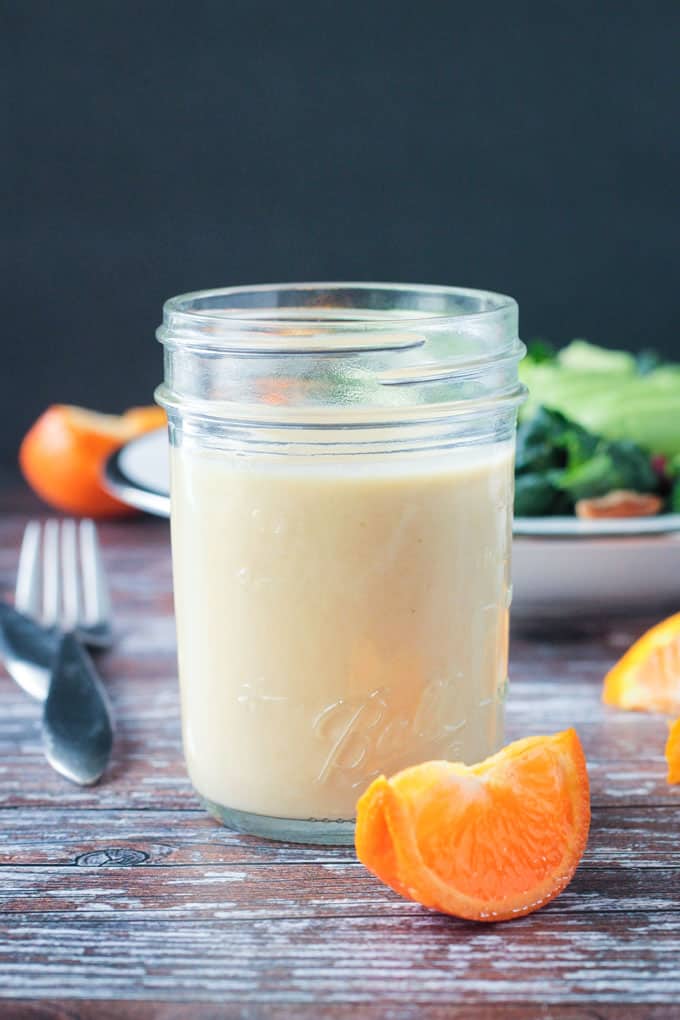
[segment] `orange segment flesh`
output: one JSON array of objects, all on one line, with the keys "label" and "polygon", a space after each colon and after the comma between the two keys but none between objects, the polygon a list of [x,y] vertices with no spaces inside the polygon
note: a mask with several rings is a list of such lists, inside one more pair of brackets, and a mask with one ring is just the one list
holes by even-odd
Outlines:
[{"label": "orange segment flesh", "polygon": [[676,714],[680,713],[680,612],[650,629],[638,640],[605,677],[603,695],[603,701],[607,704],[625,709]]},{"label": "orange segment flesh", "polygon": [[669,734],[665,749],[665,755],[668,765],[667,782],[670,784],[676,784],[680,783],[680,717],[669,725]]},{"label": "orange segment flesh", "polygon": [[584,754],[574,729],[549,737],[534,737],[517,741],[484,762],[471,766],[437,760],[409,768],[389,779],[378,777],[359,800],[357,812],[356,847],[359,859],[385,883],[404,896],[432,908],[470,920],[495,921],[526,915],[550,901],[567,886],[585,849],[590,821],[589,789]]}]

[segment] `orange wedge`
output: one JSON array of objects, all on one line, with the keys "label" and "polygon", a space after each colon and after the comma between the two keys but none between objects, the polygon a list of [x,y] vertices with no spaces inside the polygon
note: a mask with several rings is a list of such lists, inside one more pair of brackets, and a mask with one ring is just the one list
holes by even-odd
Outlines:
[{"label": "orange wedge", "polygon": [[667,782],[670,784],[676,784],[680,783],[680,717],[676,721],[669,724],[669,734],[665,749],[665,755],[668,765]]},{"label": "orange wedge", "polygon": [[514,743],[476,766],[437,760],[414,766],[387,779],[383,776],[375,780],[357,803],[356,854],[366,867],[402,896],[443,912],[474,921],[498,921],[519,917],[535,911],[558,895],[570,881],[586,847],[590,818],[589,790],[585,758],[576,732],[572,729],[550,736],[531,737]]},{"label": "orange wedge", "polygon": [[641,637],[609,672],[604,681],[603,700],[606,704],[625,709],[676,714],[680,713],[680,612],[652,628]]},{"label": "orange wedge", "polygon": [[155,406],[133,408],[120,415],[108,415],[70,405],[52,405],[40,417],[25,436],[19,451],[19,462],[26,481],[46,503],[67,513],[95,517],[128,515],[132,510],[109,495],[102,483],[102,473],[107,457],[129,440],[166,424],[165,411]]}]

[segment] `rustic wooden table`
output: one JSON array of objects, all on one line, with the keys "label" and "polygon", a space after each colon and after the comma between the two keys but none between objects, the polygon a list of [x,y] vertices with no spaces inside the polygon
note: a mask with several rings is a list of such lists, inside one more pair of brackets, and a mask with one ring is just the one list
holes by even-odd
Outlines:
[{"label": "rustic wooden table", "polygon": [[[358,864],[352,850],[277,844],[238,835],[219,826],[198,807],[184,770],[180,742],[168,533],[165,522],[143,519],[101,527],[104,552],[112,583],[119,641],[100,662],[118,719],[114,761],[100,786],[79,790],[52,772],[42,759],[37,706],[3,673],[0,680],[0,1015],[11,1017],[203,1017],[481,1020],[543,1018],[680,1018],[680,789],[666,786],[663,756],[665,720],[603,709],[599,687],[606,668],[651,621],[595,619],[587,631],[515,637],[512,646],[508,738],[576,725],[589,759],[594,817],[589,847],[573,883],[557,901],[533,916],[507,924],[478,926],[437,915],[396,897]],[[11,592],[20,537],[28,513],[39,508],[18,493],[5,493],[0,522],[0,580],[3,595]]]}]

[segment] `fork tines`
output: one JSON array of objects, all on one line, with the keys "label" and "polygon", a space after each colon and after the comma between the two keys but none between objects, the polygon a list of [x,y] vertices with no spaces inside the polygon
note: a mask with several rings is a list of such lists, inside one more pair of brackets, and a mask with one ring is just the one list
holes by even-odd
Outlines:
[{"label": "fork tines", "polygon": [[15,594],[16,608],[48,626],[57,625],[64,631],[108,628],[110,616],[109,596],[100,553],[96,528],[93,520],[50,519],[42,526],[37,520],[27,523],[22,542]]}]

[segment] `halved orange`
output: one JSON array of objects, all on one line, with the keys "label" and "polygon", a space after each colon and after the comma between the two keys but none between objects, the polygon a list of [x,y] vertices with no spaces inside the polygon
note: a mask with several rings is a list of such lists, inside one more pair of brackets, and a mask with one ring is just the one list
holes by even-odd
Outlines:
[{"label": "halved orange", "polygon": [[680,783],[680,717],[673,722],[669,724],[669,734],[665,748],[665,755],[668,765],[667,782],[670,784],[676,784]]},{"label": "halved orange", "polygon": [[443,912],[475,921],[499,921],[523,916],[540,908],[560,893],[570,881],[585,849],[590,823],[589,789],[585,759],[577,733],[572,728],[556,735],[531,737],[511,744],[483,762],[472,766],[436,760],[408,768],[387,780],[383,775],[374,781],[357,803],[356,853],[366,867],[402,896]]},{"label": "halved orange", "polygon": [[606,675],[604,683],[603,700],[606,704],[625,709],[676,714],[680,713],[680,612],[663,621],[646,632]]},{"label": "halved orange", "polygon": [[155,406],[132,408],[120,416],[103,414],[71,405],[51,405],[38,419],[26,435],[20,447],[19,462],[26,481],[43,500],[55,508],[72,514],[95,517],[127,515],[131,510],[108,493],[102,483],[102,472],[106,458],[125,442],[166,423],[165,411]]}]

